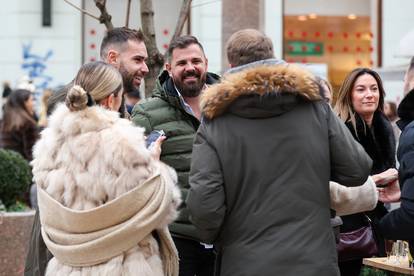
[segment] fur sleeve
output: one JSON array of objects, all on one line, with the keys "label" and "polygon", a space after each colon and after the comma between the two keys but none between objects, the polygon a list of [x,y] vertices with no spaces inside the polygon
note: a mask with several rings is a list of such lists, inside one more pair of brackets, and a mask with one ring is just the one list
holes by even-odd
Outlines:
[{"label": "fur sleeve", "polygon": [[363,185],[355,187],[347,187],[332,181],[330,183],[330,188],[331,208],[337,212],[337,215],[347,215],[371,210],[375,208],[378,200],[378,193],[374,182],[370,176],[367,180]]}]

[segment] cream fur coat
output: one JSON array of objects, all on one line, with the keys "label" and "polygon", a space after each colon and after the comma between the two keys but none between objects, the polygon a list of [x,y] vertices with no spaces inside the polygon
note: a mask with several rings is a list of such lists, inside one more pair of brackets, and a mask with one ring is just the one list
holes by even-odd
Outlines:
[{"label": "cream fur coat", "polygon": [[[128,120],[118,118],[118,113],[106,110],[97,106],[92,107],[76,112],[70,112],[65,105],[61,105],[51,116],[48,127],[42,133],[40,139],[34,148],[33,173],[35,182],[51,196],[65,206],[74,210],[87,210],[101,205],[120,196],[143,183],[158,168],[167,179],[173,193],[169,212],[159,227],[164,227],[173,221],[176,217],[176,209],[181,202],[179,189],[175,186],[176,182],[176,175],[173,170],[160,162],[153,159],[145,146],[143,128],[134,127]],[[56,258],[52,258],[48,265],[46,275],[135,275],[154,276],[163,275],[163,268],[158,244],[153,235],[149,235],[132,249],[101,264],[88,267],[73,267],[62,264]]]}]

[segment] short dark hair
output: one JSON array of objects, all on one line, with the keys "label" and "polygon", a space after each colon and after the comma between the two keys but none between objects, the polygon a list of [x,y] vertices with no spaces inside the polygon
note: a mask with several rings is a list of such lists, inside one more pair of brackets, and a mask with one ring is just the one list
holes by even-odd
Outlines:
[{"label": "short dark hair", "polygon": [[265,59],[274,58],[273,45],[271,40],[265,35],[257,30],[253,29],[245,29],[238,31],[231,35],[226,44],[226,49],[227,57],[229,62],[233,67],[238,66]]},{"label": "short dark hair", "polygon": [[177,48],[182,49],[186,48],[191,45],[194,44],[198,45],[202,51],[205,56],[204,50],[201,44],[196,37],[190,35],[186,35],[184,36],[180,36],[176,38],[172,41],[171,42],[167,51],[167,58],[170,63],[171,61],[173,50]]},{"label": "short dark hair", "polygon": [[109,46],[117,45],[120,46],[125,43],[129,40],[135,41],[142,42],[144,41],[145,37],[142,31],[140,30],[136,30],[130,29],[126,27],[122,27],[118,28],[115,28],[111,30],[107,31],[102,41],[100,51],[100,55],[103,60],[105,60],[107,55]]}]

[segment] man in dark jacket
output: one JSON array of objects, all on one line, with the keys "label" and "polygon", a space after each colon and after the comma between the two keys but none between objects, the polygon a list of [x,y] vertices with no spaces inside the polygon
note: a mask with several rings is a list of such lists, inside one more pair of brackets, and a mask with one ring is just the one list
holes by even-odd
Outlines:
[{"label": "man in dark jacket", "polygon": [[414,251],[414,58],[412,58],[404,80],[404,92],[405,96],[398,107],[398,115],[400,119],[397,123],[402,132],[401,133],[397,153],[397,157],[400,165],[399,170],[399,183],[401,187],[401,194],[399,194],[399,190],[395,189],[395,185],[386,188],[380,191],[380,200],[391,202],[398,200],[400,195],[401,203],[400,208],[392,211],[382,218],[380,222],[380,229],[385,238],[396,240],[410,240],[410,250],[413,255]]},{"label": "man in dark jacket", "polygon": [[217,270],[221,275],[258,275],[263,276],[286,275],[339,275],[335,242],[330,223],[330,206],[329,179],[352,186],[362,185],[368,176],[372,162],[360,145],[356,143],[345,126],[331,110],[327,103],[321,99],[320,89],[311,73],[303,69],[275,61],[271,40],[256,30],[247,29],[237,32],[231,36],[227,45],[227,56],[233,70],[222,79],[221,83],[211,87],[204,92],[201,101],[204,118],[195,138],[190,176],[190,189],[187,200],[190,217],[205,242],[214,244],[218,251]]},{"label": "man in dark jacket", "polygon": [[[165,71],[161,73],[156,83],[156,87],[151,98],[142,101],[135,106],[132,113],[132,120],[136,125],[145,127],[147,135],[154,130],[163,130],[167,138],[162,145],[161,160],[172,167],[177,171],[178,181],[184,199],[189,188],[188,177],[190,169],[191,157],[194,136],[200,124],[200,114],[199,101],[202,91],[205,87],[218,81],[218,76],[207,72],[207,62],[201,43],[194,36],[182,36],[171,42],[167,53],[168,59]],[[213,275],[215,256],[211,245],[201,244],[199,234],[194,226],[189,222],[187,209],[184,203],[180,208],[180,214],[177,220],[169,227],[179,254],[180,262],[180,276],[194,276]]]},{"label": "man in dark jacket", "polygon": [[[124,92],[139,88],[142,79],[148,72],[148,68],[146,64],[147,52],[142,32],[126,28],[115,28],[107,32],[101,44],[100,54],[103,61],[116,67],[120,72],[123,78]],[[41,235],[41,226],[38,212],[36,212],[33,225],[25,267],[24,276],[44,275],[48,261],[53,257],[47,249]],[[52,112],[57,104],[65,100],[67,92],[73,85],[72,81],[55,93],[48,101],[48,112]],[[120,110],[122,116],[125,110]]]}]

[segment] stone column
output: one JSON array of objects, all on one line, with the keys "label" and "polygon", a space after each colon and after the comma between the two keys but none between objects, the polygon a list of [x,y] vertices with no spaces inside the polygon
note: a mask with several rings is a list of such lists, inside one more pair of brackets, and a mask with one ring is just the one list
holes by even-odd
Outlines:
[{"label": "stone column", "polygon": [[222,67],[223,71],[228,69],[228,63],[225,51],[225,46],[228,39],[233,33],[241,29],[250,28],[256,29],[260,29],[260,1],[244,0],[223,0],[222,3]]}]

